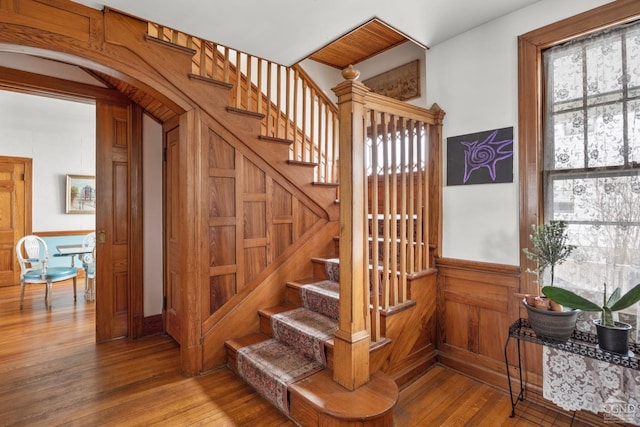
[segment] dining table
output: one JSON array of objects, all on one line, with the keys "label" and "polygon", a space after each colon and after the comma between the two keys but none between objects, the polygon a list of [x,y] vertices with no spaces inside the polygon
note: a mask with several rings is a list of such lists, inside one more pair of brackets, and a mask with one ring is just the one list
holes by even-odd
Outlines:
[{"label": "dining table", "polygon": [[[92,252],[94,248],[91,246],[87,246],[80,244],[67,244],[63,245],[57,245],[56,248],[58,252],[53,254],[54,257],[61,257],[65,256],[71,258],[71,267],[75,267],[75,260],[76,256],[82,261],[82,256]],[[86,263],[82,263],[85,276],[85,298],[89,301],[94,301],[94,293],[92,289],[88,289],[88,267]]]},{"label": "dining table", "polygon": [[58,257],[67,256],[71,257],[71,267],[75,266],[74,262],[77,255],[80,259],[84,254],[90,253],[93,251],[93,247],[89,246],[85,246],[81,244],[66,244],[64,245],[57,245],[56,248],[58,252],[53,254],[53,256]]}]

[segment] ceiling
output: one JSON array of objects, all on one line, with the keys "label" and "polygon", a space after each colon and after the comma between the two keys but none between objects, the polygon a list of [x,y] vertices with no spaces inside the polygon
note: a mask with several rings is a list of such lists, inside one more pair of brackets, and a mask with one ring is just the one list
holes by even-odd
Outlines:
[{"label": "ceiling", "polygon": [[401,0],[394,2],[386,0],[237,0],[229,1],[191,0],[101,0],[72,0],[101,10],[105,6],[208,40],[266,59],[285,65],[292,65],[309,57],[319,62],[338,68],[357,63],[409,40],[427,48],[504,15],[532,4],[540,0]]}]

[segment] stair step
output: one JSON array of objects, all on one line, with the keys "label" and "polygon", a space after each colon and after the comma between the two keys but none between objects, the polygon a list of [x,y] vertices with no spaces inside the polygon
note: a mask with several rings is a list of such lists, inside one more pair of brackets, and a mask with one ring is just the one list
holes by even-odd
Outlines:
[{"label": "stair step", "polygon": [[300,279],[294,281],[290,281],[286,283],[286,301],[290,304],[297,306],[302,306],[302,299],[300,294],[302,286],[306,284],[318,282],[320,279],[313,277],[308,278]]},{"label": "stair step", "polygon": [[[330,297],[336,301],[339,299],[339,293],[337,289],[339,287],[339,283],[337,282],[332,286],[323,283],[329,281],[326,279],[320,279],[312,277],[288,282],[286,283],[287,295],[287,301],[291,304],[297,306],[304,306],[303,301],[302,293],[309,290],[309,285],[319,284],[317,285],[325,290],[321,291],[325,296]],[[330,291],[331,287],[336,288],[335,292]],[[305,291],[302,290],[306,285],[307,287]],[[323,314],[334,317],[326,313]]]},{"label": "stair step", "polygon": [[236,373],[259,393],[287,415],[289,411],[289,404],[288,387],[293,383],[326,368],[321,362],[306,356],[295,348],[291,347],[283,342],[272,338],[239,348],[236,353]]},{"label": "stair step", "polygon": [[332,256],[326,257],[312,257],[311,261],[313,266],[313,277],[331,280],[335,281],[339,281],[339,272],[338,268],[339,262],[339,258]]},{"label": "stair step", "polygon": [[326,347],[325,342],[333,339],[333,335],[337,328],[337,320],[301,307],[286,310],[288,306],[277,306],[269,309],[259,310],[261,329],[264,334],[264,329],[269,328],[273,337],[297,349],[308,357],[313,358],[326,365]]},{"label": "stair step", "polygon": [[273,315],[292,310],[300,307],[292,305],[287,304],[281,305],[267,308],[263,308],[258,310],[260,328],[260,332],[269,336],[272,336],[273,334],[271,322],[271,318]]},{"label": "stair step", "polygon": [[237,352],[240,348],[249,346],[270,339],[271,337],[262,333],[256,333],[228,340],[225,343],[227,358],[227,366],[234,372],[239,375],[237,368]]},{"label": "stair step", "polygon": [[368,383],[354,391],[350,391],[333,380],[333,373],[329,370],[324,370],[291,384],[289,388],[290,400],[290,414],[295,419],[309,419],[309,414],[322,414],[322,421],[312,425],[364,425],[387,426],[393,425],[393,409],[399,396],[399,391],[395,382],[388,376],[379,371],[372,374]]}]

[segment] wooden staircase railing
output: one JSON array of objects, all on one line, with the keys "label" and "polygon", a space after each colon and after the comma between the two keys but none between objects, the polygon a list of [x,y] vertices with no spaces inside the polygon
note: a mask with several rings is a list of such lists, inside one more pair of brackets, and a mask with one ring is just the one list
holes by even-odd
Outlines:
[{"label": "wooden staircase railing", "polygon": [[355,70],[343,71],[346,80],[333,89],[338,98],[338,108],[299,66],[287,67],[165,27],[148,23],[148,35],[194,50],[192,75],[229,85],[231,108],[262,115],[262,137],[292,142],[289,154],[290,163],[316,164],[315,183],[337,184],[340,203],[340,311],[339,328],[335,337],[335,354],[337,359],[351,361],[334,365],[334,380],[348,389],[355,390],[369,381],[369,352],[371,344],[385,342],[382,321],[383,314],[411,302],[406,280],[432,268],[430,247],[440,245],[442,119],[445,114],[436,104],[429,110],[373,93],[363,84],[356,81]]},{"label": "wooden staircase railing", "polygon": [[[407,278],[411,275],[430,269],[429,242],[439,244],[438,229],[440,212],[441,130],[444,113],[436,104],[428,110],[372,93],[366,86],[355,80],[359,73],[351,68],[343,71],[344,81],[333,90],[338,97],[340,132],[340,248],[340,307],[339,328],[335,337],[335,359],[353,361],[334,365],[334,379],[349,389],[355,389],[368,381],[368,371],[359,367],[368,365],[370,340],[374,342],[383,339],[381,314],[392,307],[408,303]],[[379,231],[376,219],[381,219],[383,229]]]},{"label": "wooden staircase railing", "polygon": [[288,67],[221,45],[192,36],[173,29],[148,22],[148,35],[178,45],[192,49],[196,52],[192,62],[192,74],[224,83],[232,86],[230,105],[234,108],[263,115],[262,134],[265,137],[292,141],[289,160],[293,162],[316,164],[314,179],[316,183],[338,183],[337,169],[338,125],[337,107],[299,66]]}]

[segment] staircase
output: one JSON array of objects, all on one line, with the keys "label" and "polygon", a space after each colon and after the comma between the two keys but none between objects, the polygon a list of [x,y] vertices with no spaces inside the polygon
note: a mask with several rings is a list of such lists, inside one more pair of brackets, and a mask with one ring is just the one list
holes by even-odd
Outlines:
[{"label": "staircase", "polygon": [[264,397],[295,421],[303,425],[350,425],[355,420],[368,425],[392,425],[392,411],[397,399],[398,389],[394,381],[389,377],[380,373],[374,374],[368,384],[353,392],[348,391],[332,380],[333,355],[333,334],[337,328],[339,301],[339,259],[332,257],[318,257],[311,260],[314,265],[314,277],[288,282],[285,301],[280,305],[258,311],[260,332],[229,340],[225,344],[227,351],[228,367],[245,380]]},{"label": "staircase", "polygon": [[[277,338],[276,346],[291,347],[285,336],[299,336],[299,328],[272,322],[292,317],[289,312],[325,325],[312,360],[304,345],[301,355],[291,356],[294,363],[312,366],[290,381],[279,400],[292,419],[303,425],[390,425],[398,387],[409,383],[435,362],[435,272],[429,250],[439,244],[441,129],[444,112],[435,106],[430,111],[370,93],[365,86],[349,77],[335,88],[339,109],[313,107],[321,94],[316,90],[301,91],[297,105],[287,105],[288,96],[268,95],[273,84],[257,83],[248,82],[243,73],[254,61],[230,60],[228,52],[209,42],[197,40],[159,29],[157,38],[148,33],[150,23],[108,9],[102,12],[62,1],[16,0],[3,14],[2,42],[56,53],[53,57],[83,66],[154,116],[174,137],[177,158],[173,199],[178,214],[172,236],[175,249],[167,251],[168,276],[176,279],[175,318],[182,322],[178,329],[182,370],[188,375],[197,375],[226,364],[240,373],[238,354],[246,363],[247,347]],[[340,328],[332,343],[331,333],[336,317],[329,308],[336,280],[327,267],[353,277],[340,300]],[[384,284],[367,289],[366,259],[371,259],[373,271],[385,270]],[[338,253],[332,245],[339,230],[344,249],[339,266],[313,254]],[[366,213],[386,220],[382,228],[372,227],[370,240],[381,244],[366,248]],[[305,109],[312,114],[295,123],[296,112]],[[370,152],[369,171],[358,153]],[[124,100],[108,91],[102,95],[117,103]],[[309,331],[313,325],[300,321],[297,326]],[[339,176],[341,204],[335,204]],[[324,301],[306,307],[308,300]],[[235,74],[235,86],[226,78]],[[287,279],[302,278],[285,286]],[[318,292],[303,286],[315,284]]]}]

